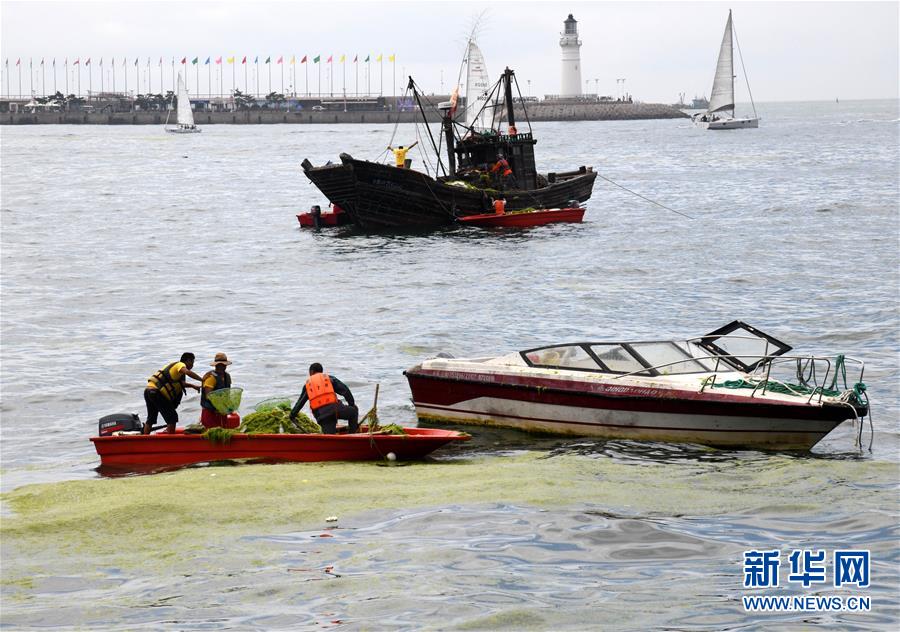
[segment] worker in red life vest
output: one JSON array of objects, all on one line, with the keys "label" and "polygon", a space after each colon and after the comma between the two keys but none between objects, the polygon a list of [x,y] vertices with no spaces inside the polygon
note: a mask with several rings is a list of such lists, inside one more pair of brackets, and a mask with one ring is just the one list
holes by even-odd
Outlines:
[{"label": "worker in red life vest", "polygon": [[[325,373],[320,363],[312,363],[309,368],[309,377],[301,393],[290,414],[293,421],[302,408],[308,401],[316,421],[322,428],[324,434],[337,434],[337,419],[343,419],[348,421],[348,429],[350,433],[358,433],[358,410],[350,389],[338,379]],[[343,403],[338,399],[337,395],[343,396],[347,403]]]},{"label": "worker in red life vest", "polygon": [[515,188],[515,180],[512,171],[508,162],[505,158],[502,153],[498,153],[497,160],[491,168],[491,172],[495,177],[499,184],[504,188]]},{"label": "worker in red life vest", "polygon": [[495,214],[498,215],[503,215],[505,212],[505,208],[506,200],[501,198],[502,199],[493,199],[493,202],[492,202]]}]

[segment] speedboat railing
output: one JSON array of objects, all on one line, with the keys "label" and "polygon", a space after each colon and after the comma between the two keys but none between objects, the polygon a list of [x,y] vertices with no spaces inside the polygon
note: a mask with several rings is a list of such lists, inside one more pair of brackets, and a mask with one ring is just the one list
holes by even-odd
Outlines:
[{"label": "speedboat railing", "polygon": [[[862,383],[865,369],[864,361],[845,356],[829,357],[808,355],[778,356],[754,354],[740,355],[709,354],[705,356],[694,356],[652,366],[626,373],[614,375],[613,380],[638,375],[645,375],[649,371],[664,373],[663,369],[692,362],[715,361],[714,370],[702,382],[700,392],[713,385],[721,372],[721,361],[729,359],[740,360],[748,359],[763,360],[762,364],[753,372],[747,373],[739,370],[729,365],[727,373],[738,373],[747,377],[746,383],[756,382],[750,397],[755,397],[759,390],[763,396],[770,389],[772,384],[778,384],[790,394],[797,396],[809,395],[806,403],[810,403],[817,395],[820,404],[827,390],[837,390],[838,371],[844,371],[843,377],[846,387],[847,381],[844,369],[847,363],[859,366],[859,375],[855,383]],[[803,390],[799,390],[792,385],[771,375],[774,365],[795,364],[797,377]],[[824,374],[820,385],[817,377],[823,364]],[[831,385],[827,384],[831,377]]]}]

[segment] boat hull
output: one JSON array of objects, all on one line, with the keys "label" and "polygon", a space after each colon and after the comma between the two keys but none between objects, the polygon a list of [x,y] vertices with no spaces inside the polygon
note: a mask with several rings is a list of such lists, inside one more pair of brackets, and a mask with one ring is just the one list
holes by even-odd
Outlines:
[{"label": "boat hull", "polygon": [[214,443],[201,435],[179,432],[174,434],[126,435],[91,438],[103,466],[125,467],[142,466],[174,466],[225,460],[243,459],[304,462],[381,460],[390,452],[400,460],[420,459],[450,442],[468,440],[469,436],[463,433],[437,429],[405,428],[406,435],[372,434],[367,433],[326,435],[318,434],[291,435],[287,434],[234,434],[228,444]]},{"label": "boat hull", "polygon": [[552,223],[578,223],[582,221],[585,210],[584,208],[563,208],[561,209],[545,209],[528,212],[498,214],[485,214],[463,217],[459,218],[460,223],[480,227],[513,227],[520,228],[544,225]]},{"label": "boat hull", "polygon": [[698,126],[702,127],[709,130],[751,129],[759,128],[759,119],[755,118],[747,118],[745,119],[722,119],[710,122],[697,122]]},{"label": "boat hull", "polygon": [[587,436],[609,439],[695,443],[720,447],[743,447],[780,450],[808,450],[844,420],[855,416],[848,407],[785,403],[729,394],[580,382],[533,377],[426,370],[416,368],[405,371],[419,419],[466,424],[507,427],[538,433]]},{"label": "boat hull", "polygon": [[[491,209],[491,196],[499,192],[447,184],[418,171],[355,159],[346,154],[341,154],[341,163],[315,167],[304,161],[304,172],[317,188],[332,202],[349,214],[354,223],[366,229],[375,230],[386,228],[429,228],[452,224],[458,217],[485,213]],[[507,190],[500,193],[505,199],[508,212],[530,208],[559,208],[569,206],[572,201],[582,202],[590,198],[597,174],[589,169],[583,168],[576,172],[556,175],[554,182],[542,188],[531,190]]]}]

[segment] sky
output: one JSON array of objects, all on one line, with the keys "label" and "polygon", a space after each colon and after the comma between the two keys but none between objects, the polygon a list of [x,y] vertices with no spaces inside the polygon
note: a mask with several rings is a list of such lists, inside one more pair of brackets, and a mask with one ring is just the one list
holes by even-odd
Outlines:
[{"label": "sky", "polygon": [[[334,55],[332,80],[338,92],[343,81],[352,93],[357,69],[365,87],[365,64],[353,65],[353,57],[384,54],[382,65],[370,65],[372,90],[381,80],[383,93],[401,92],[408,74],[427,92],[448,93],[456,82],[468,33],[478,21],[478,41],[493,79],[507,66],[515,70],[523,95],[559,94],[561,57],[559,35],[569,12],[578,22],[583,83],[587,92],[617,96],[624,90],[640,101],[674,103],[683,92],[686,99],[709,94],[722,35],[730,7],[753,98],[758,102],[848,99],[899,98],[899,2],[523,2],[355,1],[277,2],[181,1],[53,2],[4,0],[0,2],[0,60],[10,62],[0,90],[5,95],[9,78],[16,93],[16,59],[22,59],[27,90],[29,58],[36,69],[45,58],[48,83],[51,59],[58,59],[57,81],[63,82],[62,60],[92,57],[94,72],[98,72],[97,59],[109,59],[153,58],[153,74],[163,56],[170,75],[171,59],[237,56],[260,57],[260,76],[265,77],[264,57],[296,56],[298,92],[304,90],[302,55]],[[737,101],[747,101],[747,88],[736,58]],[[318,67],[312,65],[308,81],[315,91]],[[273,64],[276,89],[280,89],[279,68]],[[237,65],[238,87],[243,87],[242,67]],[[344,66],[337,62],[341,54],[348,56]],[[327,63],[323,83],[328,86]]]}]

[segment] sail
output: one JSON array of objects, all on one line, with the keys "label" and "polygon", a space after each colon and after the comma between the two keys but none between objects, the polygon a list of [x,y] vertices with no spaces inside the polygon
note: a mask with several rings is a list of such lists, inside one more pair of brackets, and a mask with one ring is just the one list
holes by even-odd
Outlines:
[{"label": "sail", "polygon": [[492,125],[492,109],[484,107],[488,98],[488,91],[490,87],[488,74],[482,53],[474,40],[470,38],[467,53],[466,107],[465,116],[465,125],[477,129],[490,129]]},{"label": "sail", "polygon": [[177,124],[185,126],[195,126],[187,90],[184,82],[179,72],[177,86]]},{"label": "sail", "polygon": [[709,114],[723,110],[734,109],[734,83],[733,60],[732,25],[731,11],[730,10],[720,49],[715,76],[707,110]]}]

